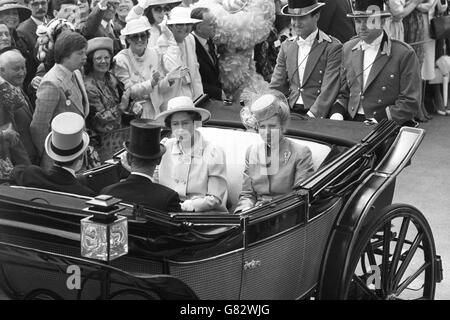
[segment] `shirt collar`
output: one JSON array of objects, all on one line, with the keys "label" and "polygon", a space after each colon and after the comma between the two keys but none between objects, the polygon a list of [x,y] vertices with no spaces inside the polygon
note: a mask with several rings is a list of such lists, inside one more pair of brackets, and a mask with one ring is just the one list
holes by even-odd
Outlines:
[{"label": "shirt collar", "polygon": [[76,178],[76,174],[75,170],[74,170],[71,168],[63,166],[60,166],[61,168],[67,171],[71,174]]},{"label": "shirt collar", "polygon": [[297,43],[300,45],[304,45],[304,44],[308,45],[312,45],[317,36],[318,32],[318,29],[317,29],[309,35],[306,39],[304,39],[299,36],[298,35]]},{"label": "shirt collar", "polygon": [[46,23],[45,19],[46,21],[45,17],[44,20],[44,21],[39,20],[32,16],[29,17],[36,23],[37,27],[38,26],[42,25]]},{"label": "shirt collar", "polygon": [[208,40],[200,36],[196,33],[194,32],[195,35],[201,44],[205,47],[207,46],[207,42]]},{"label": "shirt collar", "polygon": [[55,64],[60,68],[62,73],[64,77],[64,78],[68,78],[71,79],[73,74],[73,72],[66,68],[64,65],[60,64]]},{"label": "shirt collar", "polygon": [[153,182],[153,181],[152,177],[146,174],[138,172],[131,172],[131,175],[135,175],[144,177],[148,179],[152,182]]},{"label": "shirt collar", "polygon": [[112,26],[110,27],[113,28],[114,24],[113,25],[113,20],[108,21],[110,22],[103,20],[102,19],[101,24],[105,29],[108,28],[108,25]]},{"label": "shirt collar", "polygon": [[[371,45],[378,45],[382,47],[381,54],[385,54],[389,56],[391,52],[392,41],[388,35],[383,31],[381,35],[374,40]],[[359,40],[352,49],[352,51],[356,50],[360,50],[362,49],[361,45],[363,41]]]}]

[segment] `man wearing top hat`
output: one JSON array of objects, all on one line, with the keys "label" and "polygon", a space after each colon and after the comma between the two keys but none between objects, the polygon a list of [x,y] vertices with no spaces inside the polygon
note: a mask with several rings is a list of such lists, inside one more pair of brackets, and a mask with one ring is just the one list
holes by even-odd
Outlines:
[{"label": "man wearing top hat", "polygon": [[336,101],[332,108],[332,119],[340,120],[345,119],[349,120],[378,122],[385,118],[394,120],[400,124],[408,123],[413,124],[413,118],[418,109],[421,98],[421,83],[419,62],[413,49],[407,44],[390,38],[383,29],[386,18],[390,16],[389,12],[383,11],[383,0],[357,0],[353,9],[353,13],[347,16],[355,19],[355,24],[358,37],[350,40],[343,47],[343,57],[341,69],[341,88]]},{"label": "man wearing top hat", "polygon": [[76,178],[76,174],[82,167],[84,154],[86,149],[89,144],[89,135],[84,131],[85,123],[84,118],[74,112],[65,112],[56,116],[51,123],[52,130],[48,135],[45,141],[45,149],[48,156],[54,161],[54,165],[47,171],[40,167],[33,165],[29,166],[21,165],[15,167],[11,174],[13,180],[19,185],[82,195],[89,196],[95,196],[95,192],[86,186],[82,185]]},{"label": "man wearing top hat", "polygon": [[120,182],[103,188],[100,193],[114,196],[120,198],[125,201],[146,207],[166,212],[177,212],[181,211],[179,194],[171,189],[153,182],[152,177],[156,166],[160,163],[162,155],[166,152],[166,148],[160,144],[161,136],[161,126],[157,121],[146,119],[131,120],[130,135],[130,141],[123,143],[127,152],[128,162],[131,167],[131,173],[126,180]]},{"label": "man wearing top hat", "polygon": [[270,87],[287,94],[291,112],[306,114],[311,117],[323,118],[327,116],[339,89],[339,70],[341,59],[341,43],[336,39],[326,34],[317,27],[318,20],[320,16],[320,8],[326,4],[314,0],[289,0],[287,5],[282,8],[281,15],[291,16],[291,23],[296,35],[284,42],[281,46],[276,65],[271,80]]}]

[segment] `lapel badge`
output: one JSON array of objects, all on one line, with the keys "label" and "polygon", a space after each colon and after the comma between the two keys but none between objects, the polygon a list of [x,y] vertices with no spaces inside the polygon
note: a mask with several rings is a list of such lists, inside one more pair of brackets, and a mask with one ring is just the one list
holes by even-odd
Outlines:
[{"label": "lapel badge", "polygon": [[290,151],[284,151],[283,156],[284,154],[284,164],[288,164],[287,163],[290,157],[291,153]]},{"label": "lapel badge", "polygon": [[66,106],[70,106],[71,102],[68,98],[65,103],[66,103]]}]

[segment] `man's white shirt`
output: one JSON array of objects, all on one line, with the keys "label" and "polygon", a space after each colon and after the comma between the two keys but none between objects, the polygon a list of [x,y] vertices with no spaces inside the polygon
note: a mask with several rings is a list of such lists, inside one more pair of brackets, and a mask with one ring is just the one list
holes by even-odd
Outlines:
[{"label": "man's white shirt", "polygon": [[[299,36],[297,40],[297,43],[299,47],[298,54],[298,70],[300,82],[300,86],[302,85],[303,81],[304,74],[306,67],[308,56],[310,52],[315,39],[316,39],[318,33],[318,29],[317,29],[309,35],[306,39],[303,39]],[[304,104],[302,97],[301,92],[297,101],[297,104]]]}]

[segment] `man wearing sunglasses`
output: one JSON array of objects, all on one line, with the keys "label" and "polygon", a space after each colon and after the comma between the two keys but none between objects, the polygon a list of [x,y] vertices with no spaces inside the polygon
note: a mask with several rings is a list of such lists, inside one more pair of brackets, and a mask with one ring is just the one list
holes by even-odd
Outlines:
[{"label": "man wearing sunglasses", "polygon": [[114,42],[114,55],[118,53],[123,47],[119,39],[119,35],[118,31],[114,29],[113,20],[115,16],[120,3],[120,0],[93,0],[91,4],[92,11],[88,17],[86,22],[82,29],[82,33],[88,40],[93,38],[100,37],[107,37],[111,38]]}]

